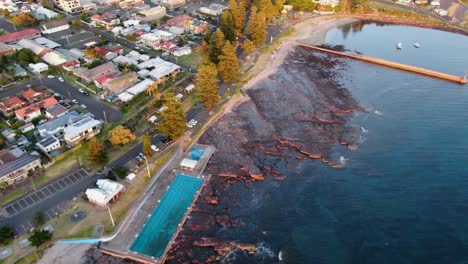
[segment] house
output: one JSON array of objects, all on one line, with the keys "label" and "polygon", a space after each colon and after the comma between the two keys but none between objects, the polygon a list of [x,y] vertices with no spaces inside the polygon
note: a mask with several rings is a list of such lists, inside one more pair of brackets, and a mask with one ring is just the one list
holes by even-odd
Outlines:
[{"label": "house", "polygon": [[446,16],[448,15],[448,11],[440,8],[437,8],[433,10],[435,13],[441,16]]},{"label": "house", "polygon": [[58,66],[66,62],[67,62],[67,60],[64,55],[57,51],[50,51],[41,57],[41,59],[50,65],[57,66]]},{"label": "house", "polygon": [[66,62],[61,65],[64,70],[69,72],[72,71],[77,68],[80,67],[80,63],[76,60],[70,60]]},{"label": "house", "polygon": [[39,20],[52,19],[57,17],[58,15],[59,14],[55,12],[40,5],[36,4],[32,4],[30,7],[30,8],[33,13],[35,18]]},{"label": "house", "polygon": [[90,69],[83,68],[79,68],[74,70],[74,74],[81,78],[85,81],[88,82],[92,82],[100,77],[110,74],[119,72],[118,71],[117,66],[111,62],[110,62],[103,64]]},{"label": "house", "polygon": [[139,44],[145,45],[149,47],[152,47],[162,41],[167,41],[171,40],[175,38],[175,35],[169,32],[160,30],[154,30],[150,33],[148,33],[141,35],[139,41],[136,43]]},{"label": "house", "polygon": [[39,30],[30,28],[31,29],[26,29],[19,31],[7,34],[0,36],[0,42],[6,43],[7,44],[17,43],[19,41],[23,39],[33,39],[41,36],[41,34]]},{"label": "house", "polygon": [[180,66],[176,64],[162,60],[158,58],[159,62],[154,68],[154,69],[149,72],[149,76],[150,78],[158,83],[162,83],[163,82],[168,78],[175,76],[179,71],[180,70]]},{"label": "house", "polygon": [[5,129],[4,128],[1,132],[1,133],[3,137],[4,138],[9,142],[11,142],[9,143],[15,142],[16,138],[16,135],[13,129],[9,128]]},{"label": "house", "polygon": [[14,13],[18,11],[19,10],[15,2],[10,0],[5,0],[7,1],[1,1],[0,4],[0,10],[5,10],[5,9],[9,11],[10,13]]},{"label": "house", "polygon": [[50,107],[54,106],[59,103],[58,102],[54,97],[50,97],[46,98],[41,101],[37,102],[14,111],[16,118],[22,121],[28,122],[37,117],[41,115],[43,111]]},{"label": "house", "polygon": [[66,20],[64,19],[62,20],[61,20],[49,22],[41,26],[41,30],[42,34],[50,34],[65,30],[69,29],[70,27],[70,26]]},{"label": "house", "polygon": [[191,93],[195,87],[194,84],[192,84],[188,85],[188,86],[184,88],[184,91],[187,93]]},{"label": "house", "polygon": [[209,7],[201,7],[197,10],[200,14],[214,17],[221,15],[224,10],[228,9],[228,7],[220,4],[215,3],[213,3],[208,6]]},{"label": "house", "polygon": [[83,8],[81,4],[80,0],[54,0],[54,4],[64,11],[69,14],[78,14],[83,11]]},{"label": "house", "polygon": [[139,5],[144,4],[144,1],[142,0],[124,0],[119,2],[119,7],[123,9],[131,8],[131,7]]},{"label": "house", "polygon": [[36,146],[46,155],[53,151],[58,149],[61,147],[60,142],[56,137],[52,136],[49,136],[36,143]]},{"label": "house", "polygon": [[178,47],[176,45],[169,41],[165,41],[158,43],[154,45],[154,49],[158,50],[162,50],[167,52],[171,52],[177,49]]},{"label": "house", "polygon": [[64,115],[67,113],[68,113],[68,109],[64,106],[60,104],[58,104],[49,108],[45,111],[47,118],[53,119]]},{"label": "house", "polygon": [[103,83],[107,82],[110,79],[116,78],[119,75],[116,73],[111,73],[113,74],[109,74],[105,76],[100,77],[94,81],[94,83],[97,87],[102,89],[103,87],[102,88]]},{"label": "house", "polygon": [[58,43],[44,37],[39,37],[35,39],[34,38],[34,42],[36,42],[36,43],[44,46],[49,49],[55,49],[62,46],[62,45]]},{"label": "house", "polygon": [[7,69],[12,70],[14,72],[15,76],[20,77],[24,77],[28,75],[27,70],[22,67],[18,64],[15,63],[7,67]]},{"label": "house", "polygon": [[317,3],[321,5],[322,6],[326,6],[337,7],[335,6],[339,5],[340,0],[313,0],[314,3]]},{"label": "house", "polygon": [[34,124],[30,123],[26,123],[26,124],[18,128],[23,134],[32,130],[36,128],[35,127]]},{"label": "house", "polygon": [[118,56],[117,53],[111,51],[107,49],[100,47],[94,47],[94,49],[98,57],[99,57],[106,60],[111,60],[117,57]]},{"label": "house", "polygon": [[41,57],[42,56],[46,54],[48,52],[50,52],[50,49],[40,44],[39,44],[32,40],[28,39],[22,39],[16,44],[24,48],[31,50],[34,54],[35,54]]},{"label": "house", "polygon": [[103,88],[108,90],[113,94],[118,94],[122,92],[132,86],[138,81],[138,77],[136,73],[132,71],[129,72],[124,74],[113,79],[110,79],[103,83],[102,86]]},{"label": "house", "polygon": [[49,92],[44,89],[40,87],[35,87],[37,88],[29,88],[21,92],[21,96],[29,103],[31,103],[36,102],[45,98],[49,96],[50,94]]},{"label": "house", "polygon": [[187,55],[191,53],[192,51],[190,46],[185,46],[180,48],[179,48],[172,52],[173,55],[177,57]]},{"label": "house", "polygon": [[0,103],[0,110],[5,117],[6,117],[12,113],[16,110],[26,105],[26,102],[16,96],[11,96],[13,97],[8,97],[1,100]]},{"label": "house", "polygon": [[11,161],[4,162],[0,161],[0,182],[4,182],[8,185],[13,185],[21,181],[29,176],[33,172],[40,169],[41,165],[40,156],[33,152],[24,154],[17,158]]},{"label": "house", "polygon": [[47,71],[48,69],[48,65],[42,62],[41,62],[34,64],[30,63],[28,66],[29,69],[34,73],[39,74],[44,71]]},{"label": "house", "polygon": [[107,207],[110,202],[118,198],[119,194],[125,190],[124,185],[108,179],[99,179],[96,184],[98,188],[88,188],[85,193],[89,201],[94,204],[103,207]]},{"label": "house", "polygon": [[91,16],[90,18],[93,24],[96,26],[104,27],[105,28],[110,29],[116,26],[120,23],[120,20],[116,18],[112,18],[111,16],[107,16],[95,14],[96,15]]},{"label": "house", "polygon": [[135,16],[136,19],[146,22],[150,22],[154,20],[158,20],[162,18],[166,15],[166,8],[163,6],[155,6],[157,7],[150,8],[150,9],[138,12]]},{"label": "house", "polygon": [[201,35],[204,34],[205,31],[208,26],[208,22],[202,20],[194,19],[193,21],[192,19],[192,24],[190,26],[190,31],[197,35]]},{"label": "house", "polygon": [[48,136],[54,136],[58,138],[63,138],[63,130],[70,125],[79,121],[89,116],[93,116],[90,114],[80,114],[75,111],[71,111],[66,113],[51,120],[43,124],[37,126],[37,129],[41,137],[44,138]]},{"label": "house", "polygon": [[135,65],[135,67],[138,63],[139,62],[135,60],[132,58],[127,57],[129,56],[124,56],[120,55],[114,59],[113,58],[113,62],[117,64],[130,65]]},{"label": "house", "polygon": [[168,9],[172,10],[178,7],[184,6],[186,4],[186,0],[152,0],[153,3],[158,4],[158,3],[163,5],[167,7]]},{"label": "house", "polygon": [[15,51],[16,50],[12,47],[4,43],[0,42],[0,56],[8,55],[14,53]]},{"label": "house", "polygon": [[127,102],[133,99],[133,97],[145,91],[153,82],[153,81],[149,79],[146,79],[136,84],[122,93],[118,95],[119,100],[123,102]]},{"label": "house", "polygon": [[64,128],[64,139],[67,145],[70,147],[77,145],[81,140],[89,139],[94,136],[100,133],[101,128],[103,123],[101,121],[97,120],[89,116],[85,118],[68,126],[68,127]]},{"label": "house", "polygon": [[192,19],[189,15],[185,14],[182,14],[169,19],[168,19],[164,25],[162,25],[163,28],[168,29],[171,27],[176,26],[185,27],[189,27],[191,23]]}]

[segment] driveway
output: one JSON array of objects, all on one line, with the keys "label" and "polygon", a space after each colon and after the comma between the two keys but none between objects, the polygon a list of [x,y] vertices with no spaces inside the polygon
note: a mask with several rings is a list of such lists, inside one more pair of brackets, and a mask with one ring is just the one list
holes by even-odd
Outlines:
[{"label": "driveway", "polygon": [[[71,100],[74,99],[78,100],[79,104],[84,104],[87,106],[86,110],[94,114],[98,118],[102,120],[106,120],[110,123],[120,121],[123,116],[118,110],[114,109],[105,103],[91,96],[87,96],[80,93],[77,88],[73,86],[66,82],[59,82],[57,78],[50,79],[46,78],[42,78],[42,84],[47,87],[51,89],[55,92],[61,94],[62,96]],[[17,94],[24,90],[29,83],[32,87],[41,86],[41,80],[36,79],[24,84],[10,88],[0,92],[0,98],[3,98]]]}]

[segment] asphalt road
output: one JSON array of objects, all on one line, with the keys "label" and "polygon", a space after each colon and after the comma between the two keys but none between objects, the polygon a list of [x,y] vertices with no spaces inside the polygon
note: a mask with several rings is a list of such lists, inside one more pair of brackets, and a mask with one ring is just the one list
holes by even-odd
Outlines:
[{"label": "asphalt road", "polygon": [[98,118],[102,120],[106,120],[106,117],[108,123],[116,122],[122,119],[123,115],[118,110],[114,109],[105,103],[93,97],[91,93],[87,96],[80,93],[77,88],[66,82],[59,82],[57,78],[50,79],[46,78],[42,78],[42,80],[38,79],[32,80],[27,83],[18,86],[6,88],[4,91],[0,91],[0,98],[3,98],[17,94],[24,90],[29,83],[32,87],[41,86],[41,80],[43,85],[51,89],[55,92],[61,94],[62,96],[71,100],[76,99],[79,104],[84,104],[87,106],[86,110],[94,114]]}]

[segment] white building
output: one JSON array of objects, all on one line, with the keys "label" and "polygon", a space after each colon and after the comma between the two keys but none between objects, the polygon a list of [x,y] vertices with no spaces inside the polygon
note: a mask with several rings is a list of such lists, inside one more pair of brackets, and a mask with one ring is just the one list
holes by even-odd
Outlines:
[{"label": "white building", "polygon": [[62,45],[58,43],[44,37],[41,37],[34,39],[34,42],[45,47],[49,49],[54,49],[62,46]]},{"label": "white building", "polygon": [[83,12],[83,6],[82,8],[80,0],[54,0],[54,3],[58,6],[64,11],[70,14],[79,14],[82,10]]},{"label": "white building", "polygon": [[86,194],[89,201],[92,203],[102,207],[107,207],[109,203],[117,198],[119,194],[125,190],[125,188],[122,184],[106,179],[99,179],[96,184],[99,188],[90,188],[86,190]]},{"label": "white building", "polygon": [[124,92],[118,95],[119,100],[123,102],[127,102],[131,100],[137,95],[145,91],[153,82],[153,81],[149,79],[146,79],[136,84],[128,89]]},{"label": "white building", "polygon": [[53,136],[49,136],[36,143],[36,145],[43,153],[48,154],[53,151],[60,148],[61,147],[60,142],[57,138]]},{"label": "white building", "polygon": [[70,28],[70,26],[66,20],[61,20],[57,21],[53,21],[45,24],[41,26],[41,30],[42,34],[50,34],[61,31],[66,30]]},{"label": "white building", "polygon": [[337,7],[335,6],[339,5],[340,0],[313,0],[314,3],[317,3],[324,6],[328,6]]},{"label": "white building", "polygon": [[163,41],[167,41],[175,38],[176,36],[173,34],[169,32],[160,30],[154,30],[150,33],[144,34],[140,36],[140,40],[136,43],[142,45],[140,44],[145,45],[149,47],[153,47],[154,45],[159,43]]},{"label": "white building", "polygon": [[39,56],[43,55],[44,53],[48,51],[47,47],[43,46],[44,45],[39,44],[34,41],[30,39],[22,39],[16,44],[23,48],[29,49],[30,50],[35,54]]},{"label": "white building", "polygon": [[75,146],[81,141],[85,139],[89,139],[94,136],[100,133],[101,128],[103,123],[102,122],[91,117],[87,117],[65,128],[64,129],[64,139],[68,146]]},{"label": "white building", "polygon": [[18,11],[19,9],[16,4],[12,1],[8,0],[4,1],[0,1],[0,9],[2,10],[7,9],[10,13],[14,13]]},{"label": "white building", "polygon": [[163,6],[157,6],[147,10],[141,11],[136,14],[135,18],[142,21],[146,22],[150,22],[154,20],[158,20],[162,18],[166,15],[166,8]]},{"label": "white building", "polygon": [[221,15],[224,10],[228,9],[228,7],[220,4],[213,3],[206,7],[200,7],[198,11],[202,14],[205,15],[213,16],[217,16]]},{"label": "white building", "polygon": [[177,57],[187,55],[191,53],[192,51],[190,47],[191,46],[185,46],[180,48],[179,48],[174,51],[173,54],[173,55]]},{"label": "white building", "polygon": [[32,63],[28,65],[28,67],[31,71],[32,72],[38,74],[44,71],[47,71],[48,69],[48,65],[42,62],[38,62],[40,63],[32,64]]},{"label": "white building", "polygon": [[58,16],[58,13],[55,12],[40,5],[31,5],[31,9],[32,11],[38,19],[52,19]]},{"label": "white building", "polygon": [[52,51],[45,54],[45,55],[41,57],[42,59],[43,60],[50,65],[57,66],[67,62],[67,61],[64,55],[63,55],[57,51]]},{"label": "white building", "polygon": [[179,65],[156,58],[160,61],[159,62],[154,68],[154,69],[149,72],[149,77],[154,80],[158,82],[164,81],[164,79],[169,77],[174,74],[175,74],[179,71],[180,67]]}]

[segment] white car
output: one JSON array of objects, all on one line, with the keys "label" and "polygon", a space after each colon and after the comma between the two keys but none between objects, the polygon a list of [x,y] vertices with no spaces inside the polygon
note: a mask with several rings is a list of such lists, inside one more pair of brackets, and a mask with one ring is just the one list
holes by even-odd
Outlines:
[{"label": "white car", "polygon": [[56,76],[51,75],[46,76],[50,79],[56,78],[54,77]]},{"label": "white car", "polygon": [[80,88],[79,91],[80,93],[84,93],[84,90]]},{"label": "white car", "polygon": [[78,101],[75,99],[74,99],[71,101],[75,104],[78,104]]},{"label": "white car", "polygon": [[87,108],[86,105],[82,104],[80,106],[81,108],[86,109]]},{"label": "white car", "polygon": [[156,152],[158,152],[160,149],[155,145],[151,145],[151,149]]},{"label": "white car", "polygon": [[57,79],[61,82],[64,82],[64,79],[61,77],[60,77]]}]

